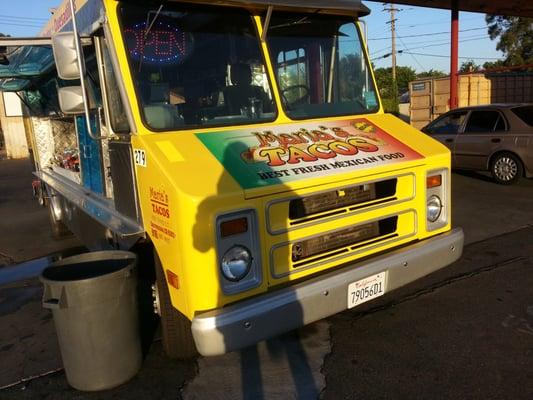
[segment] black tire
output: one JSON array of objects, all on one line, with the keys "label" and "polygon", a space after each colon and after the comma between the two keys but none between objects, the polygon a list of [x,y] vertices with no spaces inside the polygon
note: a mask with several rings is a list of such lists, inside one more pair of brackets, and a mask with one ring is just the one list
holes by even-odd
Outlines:
[{"label": "black tire", "polygon": [[172,359],[180,359],[184,360],[194,358],[198,354],[191,331],[191,321],[172,306],[167,283],[158,255],[155,255],[156,283],[162,338],[163,347],[167,356]]},{"label": "black tire", "polygon": [[59,207],[58,198],[50,197],[48,203],[48,208],[51,233],[52,238],[59,239],[72,235],[72,234],[65,224],[58,217],[58,211],[54,211],[54,207]]},{"label": "black tire", "polygon": [[517,183],[523,175],[523,166],[521,160],[517,156],[512,153],[505,152],[497,154],[493,159],[491,163],[491,174],[496,182],[503,185],[509,185]]}]

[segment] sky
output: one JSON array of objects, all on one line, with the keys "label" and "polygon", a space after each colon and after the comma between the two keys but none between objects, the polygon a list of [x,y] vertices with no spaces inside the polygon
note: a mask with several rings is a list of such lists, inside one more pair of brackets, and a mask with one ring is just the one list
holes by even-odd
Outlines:
[{"label": "sky", "polygon": [[[396,21],[397,35],[397,50],[404,50],[397,57],[397,65],[411,67],[419,72],[435,69],[449,73],[450,35],[450,11],[408,6],[397,5]],[[62,0],[0,0],[0,32],[14,36],[36,36],[50,15],[49,9],[60,4]],[[460,40],[459,49],[460,63],[472,58],[477,64],[502,58],[502,53],[496,50],[496,42],[489,39],[484,18],[486,14],[461,12],[459,18]],[[391,67],[391,57],[382,57],[391,52],[390,27],[390,13],[383,11],[384,7],[382,3],[372,2],[364,2],[372,11],[370,15],[364,18],[368,27],[368,43],[370,56],[376,67]]]},{"label": "sky", "polygon": [[[449,73],[450,37],[451,14],[450,10],[444,10],[398,5],[394,6],[401,11],[396,12],[396,30],[397,38],[396,43],[397,51],[402,50],[413,54],[401,53],[397,55],[397,65],[412,67],[418,72],[434,69]],[[502,53],[496,50],[497,41],[491,41],[487,33],[487,27],[484,13],[461,12],[459,16],[459,58],[459,64],[472,58],[476,64],[482,64],[486,61],[494,61],[503,57]],[[363,19],[367,21],[368,31],[368,44],[370,56],[376,67],[391,67],[391,57],[382,58],[383,55],[391,53],[390,11],[384,12],[383,3],[371,2],[364,2],[372,11],[370,15]],[[431,56],[419,54],[430,54]]]}]

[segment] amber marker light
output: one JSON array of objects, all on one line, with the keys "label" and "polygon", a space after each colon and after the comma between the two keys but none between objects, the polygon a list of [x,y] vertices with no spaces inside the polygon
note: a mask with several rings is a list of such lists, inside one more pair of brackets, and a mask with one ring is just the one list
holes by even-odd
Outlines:
[{"label": "amber marker light", "polygon": [[426,180],[426,185],[427,189],[438,187],[442,185],[442,175],[439,174],[439,175],[428,176]]},{"label": "amber marker light", "polygon": [[220,233],[222,237],[226,237],[247,232],[248,228],[248,223],[247,218],[243,217],[244,218],[240,218],[223,222],[220,225]]},{"label": "amber marker light", "polygon": [[170,270],[166,270],[168,284],[176,289],[179,289],[180,285],[179,284],[179,279],[177,275],[171,271]]}]

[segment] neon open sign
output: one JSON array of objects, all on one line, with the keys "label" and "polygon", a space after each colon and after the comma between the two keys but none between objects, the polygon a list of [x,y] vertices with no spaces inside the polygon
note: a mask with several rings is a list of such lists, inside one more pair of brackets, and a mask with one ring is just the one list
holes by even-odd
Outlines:
[{"label": "neon open sign", "polygon": [[156,22],[146,35],[146,23],[142,22],[124,30],[124,32],[130,55],[133,60],[154,64],[169,64],[178,62],[186,56],[190,45],[187,41],[187,35],[181,30],[166,23],[160,22]]}]

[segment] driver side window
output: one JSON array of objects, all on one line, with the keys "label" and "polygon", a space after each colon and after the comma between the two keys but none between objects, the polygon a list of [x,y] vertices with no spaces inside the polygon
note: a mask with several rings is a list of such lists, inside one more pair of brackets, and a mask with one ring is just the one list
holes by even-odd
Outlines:
[{"label": "driver side window", "polygon": [[463,124],[466,117],[467,113],[466,111],[461,111],[457,112],[454,112],[442,118],[437,120],[432,124],[430,124],[426,130],[428,134],[458,134],[459,130]]}]

